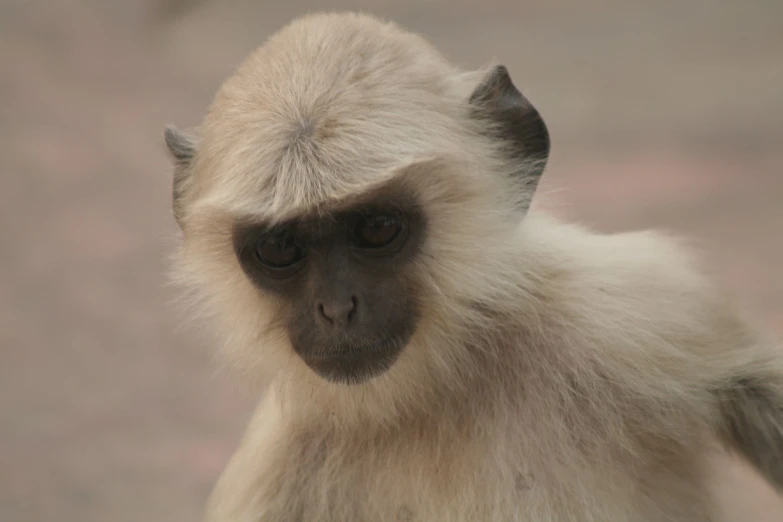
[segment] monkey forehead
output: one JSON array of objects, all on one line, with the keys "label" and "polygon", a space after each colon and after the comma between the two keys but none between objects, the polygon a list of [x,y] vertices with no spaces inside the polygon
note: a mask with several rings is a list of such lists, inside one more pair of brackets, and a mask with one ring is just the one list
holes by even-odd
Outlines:
[{"label": "monkey forehead", "polygon": [[307,17],[290,23],[253,54],[221,88],[201,128],[202,141],[193,172],[205,195],[231,190],[233,198],[246,197],[278,206],[307,205],[353,191],[374,182],[396,168],[435,154],[464,150],[466,139],[463,122],[469,90],[462,75],[422,38],[367,16],[351,14],[324,14]]},{"label": "monkey forehead", "polygon": [[389,22],[383,22],[370,16],[351,13],[309,15],[295,20],[273,35],[242,64],[221,90],[224,99],[252,105],[266,105],[279,109],[311,109],[318,105],[332,101],[335,96],[353,101],[369,98],[376,103],[381,103],[376,98],[399,94],[411,95],[412,91],[443,95],[454,69],[436,49],[420,36],[406,31]]}]

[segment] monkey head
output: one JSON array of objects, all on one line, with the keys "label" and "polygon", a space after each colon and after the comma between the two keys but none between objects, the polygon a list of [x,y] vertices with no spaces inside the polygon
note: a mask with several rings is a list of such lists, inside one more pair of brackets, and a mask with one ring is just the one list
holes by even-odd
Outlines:
[{"label": "monkey head", "polygon": [[446,367],[471,335],[481,335],[482,319],[519,279],[502,275],[519,267],[510,240],[527,209],[549,154],[548,130],[538,112],[514,86],[505,67],[497,65],[478,72],[458,71],[421,38],[364,15],[322,14],[298,19],[273,36],[222,85],[205,119],[193,137],[168,126],[164,137],[175,164],[172,208],[185,237],[178,265],[184,278],[222,320],[228,344],[247,361],[280,371],[302,367],[329,383],[364,383],[391,378],[399,365],[433,374]]}]

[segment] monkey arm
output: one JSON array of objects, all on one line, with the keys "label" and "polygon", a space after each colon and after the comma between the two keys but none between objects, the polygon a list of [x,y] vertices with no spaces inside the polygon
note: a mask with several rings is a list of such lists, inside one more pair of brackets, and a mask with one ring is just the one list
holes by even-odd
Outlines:
[{"label": "monkey arm", "polygon": [[260,401],[244,434],[241,442],[225,469],[221,474],[207,502],[204,522],[256,522],[270,520],[285,520],[274,513],[274,506],[269,505],[267,491],[275,477],[273,471],[276,461],[274,457],[277,453],[275,447],[281,425],[281,418],[274,392],[271,388]]},{"label": "monkey arm", "polygon": [[783,352],[776,342],[764,336],[760,329],[748,322],[720,297],[709,293],[702,304],[709,311],[705,317],[713,316],[702,323],[701,332],[711,325],[713,333],[690,345],[691,353],[683,353],[683,362],[691,367],[685,372],[691,376],[688,382],[707,392],[707,400],[712,403],[709,424],[725,446],[742,456],[779,491],[783,493]]},{"label": "monkey arm", "polygon": [[707,392],[705,397],[712,406],[708,423],[725,446],[742,456],[779,491],[783,494],[783,351],[775,341],[765,336],[760,328],[746,320],[721,296],[707,291],[700,306],[707,311],[701,318],[690,325],[700,332],[683,344],[686,348],[681,354],[683,367],[688,366],[684,373],[674,374],[684,378],[685,387],[692,385]]},{"label": "monkey arm", "polygon": [[783,492],[783,369],[780,362],[781,355],[774,353],[776,348],[770,347],[761,351],[768,351],[770,360],[764,368],[752,369],[740,369],[733,378],[727,380],[716,392],[719,408],[719,433],[724,442],[743,456],[779,491]]},{"label": "monkey arm", "polygon": [[[611,277],[580,274],[582,280],[590,283],[589,306],[559,302],[558,307],[579,307],[571,316],[579,316],[588,322],[579,325],[579,330],[600,332],[595,339],[595,353],[602,365],[634,395],[647,401],[645,422],[655,423],[655,411],[678,411],[679,419],[664,416],[660,424],[673,432],[683,429],[681,418],[700,418],[730,448],[743,456],[779,490],[783,493],[783,348],[733,307],[728,299],[697,269],[690,253],[679,244],[657,234],[626,234],[613,239],[611,263]],[[617,348],[608,356],[601,339],[622,338]]]}]

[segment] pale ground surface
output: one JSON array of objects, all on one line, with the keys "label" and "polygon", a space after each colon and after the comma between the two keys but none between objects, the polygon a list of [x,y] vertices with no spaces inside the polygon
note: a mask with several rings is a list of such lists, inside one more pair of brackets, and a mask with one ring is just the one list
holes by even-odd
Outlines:
[{"label": "pale ground surface", "polygon": [[[384,14],[425,33],[455,61],[473,67],[495,57],[508,65],[517,83],[542,111],[554,136],[553,155],[540,201],[564,215],[609,231],[653,225],[689,234],[697,240],[717,278],[767,324],[783,334],[783,44],[783,1],[659,0],[655,2],[552,0],[545,2],[380,0],[326,5],[302,0],[280,2],[226,0],[210,4],[173,0],[162,10],[159,1],[11,0],[0,3],[0,415],[0,521],[122,522],[139,521],[191,522],[198,519],[203,501],[236,443],[253,404],[253,391],[228,372],[216,372],[210,340],[174,327],[178,323],[165,282],[165,254],[175,229],[168,207],[170,175],[161,144],[161,127],[170,120],[186,126],[197,122],[219,82],[251,48],[291,17],[321,7],[359,7]],[[755,478],[722,464],[715,470],[724,501],[733,506],[729,521],[783,521],[783,503]]]}]

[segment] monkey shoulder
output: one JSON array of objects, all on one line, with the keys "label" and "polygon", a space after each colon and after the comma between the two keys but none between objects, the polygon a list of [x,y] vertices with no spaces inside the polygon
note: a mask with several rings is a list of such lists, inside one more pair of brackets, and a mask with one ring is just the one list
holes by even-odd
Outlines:
[{"label": "monkey shoulder", "polygon": [[532,225],[537,229],[526,238],[533,247],[528,247],[532,260],[529,269],[547,290],[567,301],[601,310],[606,307],[628,312],[639,311],[663,306],[679,308],[719,298],[711,282],[700,269],[697,257],[689,246],[673,236],[650,230],[612,234],[599,234],[577,226],[545,220]]},{"label": "monkey shoulder", "polygon": [[539,295],[541,304],[546,310],[545,316],[552,317],[551,331],[561,333],[568,345],[578,345],[587,350],[593,349],[598,357],[607,357],[607,351],[623,354],[657,353],[710,355],[721,344],[745,342],[739,338],[747,335],[747,328],[726,297],[713,283],[699,265],[698,257],[689,246],[677,238],[655,231],[646,231],[612,234],[598,234],[573,226],[546,222],[532,243],[537,245],[533,249],[535,280],[540,281]]}]

